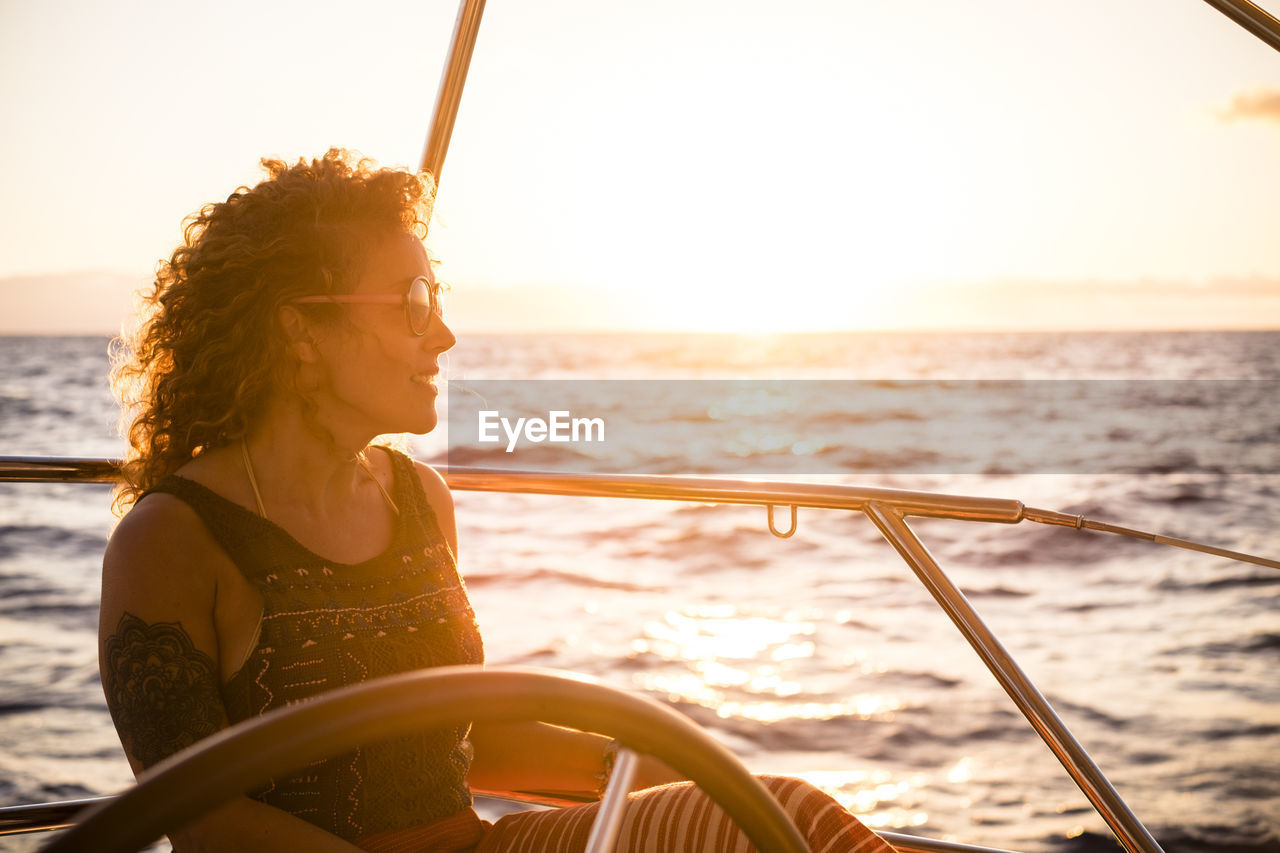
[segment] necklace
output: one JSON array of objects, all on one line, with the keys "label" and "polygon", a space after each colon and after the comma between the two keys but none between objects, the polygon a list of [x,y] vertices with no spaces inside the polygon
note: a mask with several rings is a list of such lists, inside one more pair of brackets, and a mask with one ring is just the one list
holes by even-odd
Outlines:
[{"label": "necklace", "polygon": [[[267,516],[245,439],[242,437],[240,443],[242,462],[254,496],[258,514],[265,520]],[[372,470],[362,451],[356,454],[355,460],[375,484],[387,505],[393,513],[398,516],[400,511],[391,496]]]}]

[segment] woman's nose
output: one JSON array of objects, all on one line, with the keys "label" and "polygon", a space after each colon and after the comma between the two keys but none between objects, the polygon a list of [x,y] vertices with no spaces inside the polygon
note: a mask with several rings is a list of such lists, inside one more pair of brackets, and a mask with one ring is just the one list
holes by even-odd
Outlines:
[{"label": "woman's nose", "polygon": [[449,350],[457,343],[456,337],[445,322],[442,315],[434,315],[431,320],[430,325],[423,339],[424,345],[433,351],[442,352]]}]

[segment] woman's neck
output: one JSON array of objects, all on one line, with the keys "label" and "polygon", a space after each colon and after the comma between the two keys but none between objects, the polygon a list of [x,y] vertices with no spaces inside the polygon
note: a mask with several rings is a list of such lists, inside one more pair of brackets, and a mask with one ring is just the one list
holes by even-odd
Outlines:
[{"label": "woman's neck", "polygon": [[260,486],[264,500],[269,504],[289,505],[315,518],[333,517],[349,507],[357,493],[370,487],[370,475],[361,464],[359,457],[373,436],[344,434],[339,430],[330,434],[319,424],[305,415],[299,406],[275,405],[246,435],[244,441],[252,470]]}]

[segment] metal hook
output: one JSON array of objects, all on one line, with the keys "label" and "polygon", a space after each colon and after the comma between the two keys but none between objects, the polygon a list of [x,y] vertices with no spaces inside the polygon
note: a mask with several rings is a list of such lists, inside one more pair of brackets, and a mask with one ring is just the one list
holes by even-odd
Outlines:
[{"label": "metal hook", "polygon": [[776,527],[774,521],[774,511],[775,505],[767,504],[769,530],[775,537],[783,539],[789,538],[795,534],[798,522],[797,517],[797,505],[790,505],[790,528],[785,532],[780,532]]}]

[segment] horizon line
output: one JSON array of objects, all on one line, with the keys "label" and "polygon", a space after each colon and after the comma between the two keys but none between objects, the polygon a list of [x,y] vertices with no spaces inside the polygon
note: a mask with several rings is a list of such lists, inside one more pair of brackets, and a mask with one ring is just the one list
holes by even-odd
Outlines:
[{"label": "horizon line", "polygon": [[[643,335],[765,338],[770,337],[901,334],[977,334],[1127,334],[1140,333],[1163,334],[1186,333],[1255,333],[1280,332],[1280,325],[1168,326],[1052,327],[942,326],[824,329],[758,330],[700,330],[696,329],[616,328],[544,327],[521,329],[499,328],[453,330],[460,336],[503,336],[562,335],[582,336]],[[0,337],[121,337],[118,331],[101,330],[11,329],[0,328]]]}]

